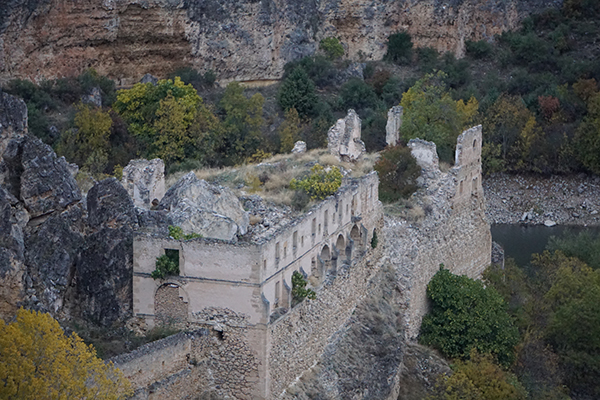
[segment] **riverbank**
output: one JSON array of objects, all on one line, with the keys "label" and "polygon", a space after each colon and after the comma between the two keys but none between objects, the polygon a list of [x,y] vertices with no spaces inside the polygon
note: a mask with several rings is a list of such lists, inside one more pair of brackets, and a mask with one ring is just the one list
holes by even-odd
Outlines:
[{"label": "riverbank", "polygon": [[581,174],[572,176],[554,176],[547,178],[532,176],[524,176],[501,174],[497,174],[484,178],[483,186],[487,204],[486,217],[491,224],[529,224],[536,225],[545,224],[549,226],[555,225],[600,226],[600,177]]}]

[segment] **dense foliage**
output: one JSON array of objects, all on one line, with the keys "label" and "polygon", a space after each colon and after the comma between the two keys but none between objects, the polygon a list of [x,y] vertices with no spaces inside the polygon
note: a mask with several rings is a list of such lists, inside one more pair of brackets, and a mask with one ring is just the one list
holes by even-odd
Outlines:
[{"label": "dense foliage", "polygon": [[178,276],[180,271],[179,266],[179,252],[175,250],[166,249],[164,254],[158,257],[156,261],[156,266],[155,270],[151,273],[151,277],[156,280],[157,279],[163,279],[168,276]]},{"label": "dense foliage", "polygon": [[381,156],[373,168],[378,172],[380,181],[379,200],[386,202],[392,202],[402,198],[407,198],[415,192],[417,188],[417,179],[420,177],[421,169],[417,164],[415,159],[411,156],[411,151],[407,146],[397,145],[399,146],[390,147],[381,152]]},{"label": "dense foliage", "polygon": [[129,382],[123,376],[120,370],[96,357],[94,348],[85,344],[77,334],[66,335],[58,323],[48,314],[20,309],[14,322],[7,324],[0,318],[0,398],[9,400],[14,399],[38,399],[42,400],[61,399],[124,399],[133,393]]},{"label": "dense foliage", "polygon": [[504,269],[492,268],[486,272],[486,279],[489,285],[494,286],[510,304],[510,312],[516,319],[522,335],[522,342],[518,347],[517,362],[515,372],[534,398],[566,398],[565,389],[577,398],[597,398],[600,394],[600,387],[597,378],[600,367],[600,318],[600,270],[591,268],[583,260],[594,263],[600,248],[598,238],[587,234],[575,236],[569,234],[565,237],[553,239],[548,247],[564,250],[575,257],[566,256],[562,251],[546,252],[533,256],[529,266],[520,267],[509,261]]},{"label": "dense foliage", "polygon": [[335,193],[341,185],[342,181],[342,174],[338,167],[333,166],[327,169],[326,169],[318,163],[312,167],[309,175],[300,180],[294,179],[290,182],[290,188],[294,190],[301,190],[305,192],[313,199],[319,199],[321,200]]},{"label": "dense foliage", "polygon": [[301,302],[306,298],[313,300],[316,299],[316,294],[314,290],[306,288],[307,282],[303,275],[299,271],[294,271],[292,275],[292,306],[294,306]]},{"label": "dense foliage", "polygon": [[448,357],[452,358],[467,359],[473,349],[483,354],[492,353],[502,365],[508,366],[514,361],[514,351],[519,338],[517,329],[507,311],[506,303],[494,288],[485,288],[481,282],[473,280],[465,276],[455,276],[442,266],[427,286],[427,295],[431,302],[431,311],[423,318],[420,336],[420,342],[435,347]]}]

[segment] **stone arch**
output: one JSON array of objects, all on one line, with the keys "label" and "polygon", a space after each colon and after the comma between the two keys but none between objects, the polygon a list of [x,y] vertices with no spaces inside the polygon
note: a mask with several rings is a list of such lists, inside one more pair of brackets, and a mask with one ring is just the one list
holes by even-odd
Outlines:
[{"label": "stone arch", "polygon": [[322,272],[322,276],[325,276],[326,273],[335,270],[335,265],[332,261],[332,253],[330,248],[328,245],[324,245],[322,249],[320,255],[320,261],[322,262],[322,266],[321,270]]},{"label": "stone arch", "polygon": [[345,248],[345,240],[343,234],[340,233],[336,241],[336,248],[339,253],[340,254],[344,254]]},{"label": "stone arch", "polygon": [[157,288],[154,298],[154,307],[155,323],[158,325],[172,325],[186,322],[188,318],[188,301],[187,296],[178,283],[165,283]]},{"label": "stone arch", "polygon": [[331,253],[330,249],[328,245],[325,245],[322,249],[320,255],[320,256],[323,261],[323,262],[330,261],[331,259]]}]

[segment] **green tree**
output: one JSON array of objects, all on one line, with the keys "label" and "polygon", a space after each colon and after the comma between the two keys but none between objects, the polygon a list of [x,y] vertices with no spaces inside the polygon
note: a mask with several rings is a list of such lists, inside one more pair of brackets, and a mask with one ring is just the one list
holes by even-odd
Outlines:
[{"label": "green tree", "polygon": [[303,117],[312,116],[315,112],[315,106],[318,102],[314,84],[307,74],[304,68],[298,66],[289,74],[280,87],[277,98],[281,108],[285,111],[291,108],[295,108],[299,115]]},{"label": "green tree", "polygon": [[[129,124],[129,131],[146,145],[146,154],[151,156],[161,154],[172,160],[180,158],[182,154],[181,148],[186,140],[182,140],[183,131],[188,128],[195,117],[197,107],[201,104],[201,99],[192,85],[185,83],[178,76],[173,80],[160,80],[155,86],[151,83],[138,83],[131,88],[119,91],[113,107]],[[166,151],[160,148],[171,139],[175,141]],[[171,122],[175,127],[170,127]],[[176,114],[171,117],[170,113]]]},{"label": "green tree", "polygon": [[518,331],[507,311],[507,304],[494,288],[485,288],[481,281],[476,281],[465,276],[455,276],[442,266],[427,286],[427,295],[432,304],[431,311],[423,318],[420,337],[420,342],[435,347],[448,357],[453,358],[468,359],[473,348],[482,353],[491,353],[502,365],[509,366],[514,359],[514,349],[519,340]]},{"label": "green tree", "polygon": [[388,47],[384,60],[385,60],[399,64],[409,64],[411,61],[413,44],[410,35],[406,32],[400,32],[389,35],[388,39],[387,47]]},{"label": "green tree", "polygon": [[233,82],[228,85],[222,98],[219,104],[224,113],[223,128],[222,127],[223,139],[220,150],[224,155],[224,161],[225,165],[237,165],[242,163],[256,153],[263,142],[263,138],[261,131],[264,124],[263,113],[264,97],[258,93],[249,98],[244,95],[244,89],[238,82]]},{"label": "green tree", "polygon": [[120,370],[96,357],[94,347],[85,345],[77,334],[66,335],[58,323],[48,314],[20,309],[14,322],[7,324],[0,318],[0,398],[10,400],[15,399],[37,399],[41,400],[70,399],[124,399],[133,394],[129,381],[125,379]]},{"label": "green tree", "polygon": [[444,82],[446,74],[441,71],[436,74],[428,74],[423,78],[415,83],[402,97],[401,105],[404,109],[403,122],[401,128],[401,134],[405,141],[415,138],[432,141],[436,144],[440,159],[447,162],[453,162],[456,140],[459,134],[473,122],[478,110],[478,101],[473,97],[466,103],[462,100],[456,101],[452,99]]},{"label": "green tree", "polygon": [[575,138],[579,152],[579,158],[581,162],[587,169],[596,174],[600,174],[600,91],[589,97],[587,101],[587,114],[579,126]]}]

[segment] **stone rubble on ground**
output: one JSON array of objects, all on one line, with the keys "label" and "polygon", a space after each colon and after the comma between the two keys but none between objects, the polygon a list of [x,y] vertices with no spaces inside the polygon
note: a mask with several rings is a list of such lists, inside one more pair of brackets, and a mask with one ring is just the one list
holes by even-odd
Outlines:
[{"label": "stone rubble on ground", "polygon": [[552,176],[548,178],[541,177],[501,174],[485,177],[483,184],[487,205],[486,216],[489,222],[495,224],[525,224],[553,226],[558,225],[600,225],[600,219],[598,213],[600,209],[600,177],[590,176],[583,174],[572,176]]}]

